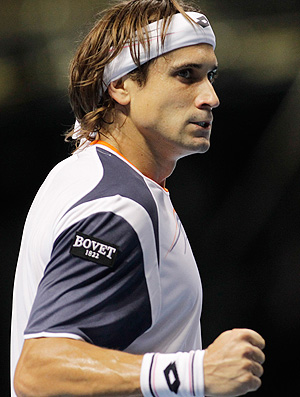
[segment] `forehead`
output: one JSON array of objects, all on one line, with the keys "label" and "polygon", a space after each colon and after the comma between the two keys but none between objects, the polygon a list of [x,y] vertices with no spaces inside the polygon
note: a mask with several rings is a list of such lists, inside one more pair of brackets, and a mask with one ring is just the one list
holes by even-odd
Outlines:
[{"label": "forehead", "polygon": [[157,58],[155,62],[157,68],[161,71],[169,66],[174,67],[186,64],[198,64],[209,69],[213,69],[217,67],[218,64],[216,56],[212,46],[208,44],[199,44],[190,46],[177,49],[173,51],[167,53]]}]

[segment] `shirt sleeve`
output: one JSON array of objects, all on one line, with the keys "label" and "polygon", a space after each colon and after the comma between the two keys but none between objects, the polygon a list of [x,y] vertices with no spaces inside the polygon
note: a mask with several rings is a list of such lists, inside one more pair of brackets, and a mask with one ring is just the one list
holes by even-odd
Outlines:
[{"label": "shirt sleeve", "polygon": [[[150,302],[144,265],[144,248],[141,244],[140,238],[132,225],[121,216],[115,213],[106,211],[92,214],[71,225],[58,236],[54,243],[50,260],[46,267],[44,275],[39,285],[25,332],[25,338],[38,337],[42,334],[53,336],[64,334],[72,334],[89,342],[102,347],[123,350],[148,329],[152,323]],[[155,246],[149,246],[148,249],[155,250]]]}]

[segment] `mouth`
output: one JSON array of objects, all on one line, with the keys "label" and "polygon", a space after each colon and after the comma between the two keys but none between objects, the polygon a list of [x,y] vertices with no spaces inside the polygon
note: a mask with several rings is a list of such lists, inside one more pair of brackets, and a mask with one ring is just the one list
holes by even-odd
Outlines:
[{"label": "mouth", "polygon": [[212,121],[208,120],[210,121],[202,121],[196,122],[192,122],[192,124],[194,124],[204,129],[210,129],[212,125]]},{"label": "mouth", "polygon": [[199,125],[201,127],[205,128],[209,128],[211,124],[210,122],[203,121],[195,124]]}]

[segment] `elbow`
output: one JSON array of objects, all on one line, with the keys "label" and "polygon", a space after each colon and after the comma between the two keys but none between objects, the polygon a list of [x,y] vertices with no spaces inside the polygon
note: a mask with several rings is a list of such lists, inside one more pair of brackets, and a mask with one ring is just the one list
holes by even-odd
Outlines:
[{"label": "elbow", "polygon": [[35,348],[31,346],[31,344],[25,341],[21,355],[16,368],[13,381],[15,392],[18,397],[36,397],[40,394],[36,391],[39,390],[38,384],[39,380],[39,373],[38,368],[40,365],[38,355]]},{"label": "elbow", "polygon": [[30,375],[26,369],[26,367],[24,367],[20,361],[19,362],[16,369],[13,382],[15,392],[18,397],[28,397],[33,395],[31,390],[30,389],[30,380],[29,382]]}]

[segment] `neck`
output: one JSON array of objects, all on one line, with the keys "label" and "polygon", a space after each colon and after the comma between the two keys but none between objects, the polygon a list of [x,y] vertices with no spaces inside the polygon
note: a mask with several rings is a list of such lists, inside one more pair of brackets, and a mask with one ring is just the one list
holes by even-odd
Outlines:
[{"label": "neck", "polygon": [[163,187],[165,187],[167,177],[171,176],[176,164],[176,159],[168,159],[162,154],[156,151],[147,141],[143,135],[134,129],[128,129],[123,122],[121,126],[114,122],[110,127],[108,132],[99,135],[99,139],[111,145],[116,149],[132,164],[143,174]]}]

